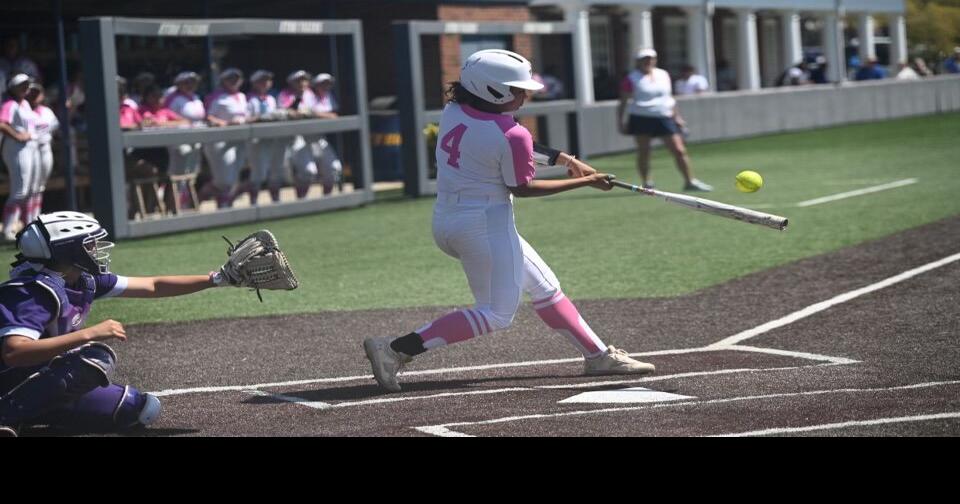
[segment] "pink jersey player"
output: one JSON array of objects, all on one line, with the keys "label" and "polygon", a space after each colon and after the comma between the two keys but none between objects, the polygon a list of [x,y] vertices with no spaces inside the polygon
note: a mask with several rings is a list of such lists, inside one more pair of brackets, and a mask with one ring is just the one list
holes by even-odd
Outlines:
[{"label": "pink jersey player", "polygon": [[10,192],[3,210],[3,234],[6,241],[15,241],[14,226],[18,220],[25,222],[30,213],[29,202],[39,169],[39,154],[36,130],[37,116],[26,97],[31,80],[29,76],[21,73],[13,76],[7,83],[7,93],[9,97],[0,104],[0,132],[3,136],[2,154],[3,160],[9,171],[10,179]]},{"label": "pink jersey player", "polygon": [[539,146],[538,152],[546,154],[552,164],[563,163],[573,178],[562,180],[535,180],[534,144],[529,131],[506,114],[521,108],[528,93],[544,87],[533,79],[531,63],[518,54],[502,50],[484,50],[469,56],[461,72],[460,82],[452,84],[448,92],[449,101],[442,114],[437,148],[438,194],[433,220],[433,236],[440,249],[460,261],[476,302],[472,308],[454,311],[404,336],[367,338],[363,345],[378,384],[390,391],[400,391],[397,375],[404,364],[420,353],[510,327],[524,292],[528,294],[538,315],[548,326],[569,339],[585,358],[585,374],[639,374],[653,372],[654,366],[631,359],[624,351],[604,344],[562,292],[556,276],[535,251],[516,231],[513,213],[513,197],[544,196],[587,186],[605,190],[613,188],[608,175],[602,174],[566,154]]},{"label": "pink jersey player", "polygon": [[[213,186],[217,193],[217,203],[220,208],[231,207],[235,198],[239,174],[246,161],[246,141],[220,141],[204,145],[204,151],[211,169]],[[246,123],[249,114],[246,95],[239,91],[243,81],[243,74],[239,69],[231,68],[222,72],[219,77],[220,87],[208,96],[205,104],[208,122],[214,126],[227,126]]]},{"label": "pink jersey player", "polygon": [[38,149],[38,168],[30,192],[29,200],[27,204],[27,222],[32,222],[40,215],[46,184],[54,167],[54,158],[52,148],[52,140],[60,125],[59,121],[55,113],[44,104],[45,96],[43,87],[38,84],[31,84],[27,97],[37,117],[36,130]]}]

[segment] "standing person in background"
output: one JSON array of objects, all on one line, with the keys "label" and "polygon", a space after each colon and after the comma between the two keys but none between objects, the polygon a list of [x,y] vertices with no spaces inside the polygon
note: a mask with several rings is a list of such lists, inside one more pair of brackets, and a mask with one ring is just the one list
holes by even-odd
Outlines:
[{"label": "standing person in background", "polygon": [[887,78],[888,74],[886,70],[878,64],[878,62],[875,58],[871,58],[861,67],[857,71],[855,75],[855,81],[875,80],[879,80]]},{"label": "standing person in background", "polygon": [[803,61],[801,61],[784,71],[778,78],[776,82],[776,87],[797,86],[809,84],[811,80],[807,63]]},{"label": "standing person in background", "polygon": [[39,166],[29,201],[27,205],[28,214],[24,222],[33,222],[40,214],[46,185],[54,166],[54,157],[52,149],[52,138],[59,128],[59,120],[53,111],[45,105],[45,97],[44,88],[35,82],[28,89],[27,99],[37,117],[36,130],[38,146]]},{"label": "standing person in background", "polygon": [[[195,127],[203,125],[206,118],[206,112],[203,101],[195,94],[200,78],[195,72],[187,71],[179,73],[174,80],[175,91],[165,97],[164,106],[188,121]],[[198,142],[169,147],[169,174],[174,175],[194,174],[199,172],[201,163],[201,147]],[[189,188],[184,185],[178,188],[178,197],[182,207],[187,208],[192,204]]]},{"label": "standing person in background", "polygon": [[[310,145],[310,152],[317,166],[320,177],[324,195],[331,194],[334,185],[342,176],[342,164],[334,148],[323,135],[315,135],[304,138]],[[320,73],[312,80],[312,89],[316,98],[316,103],[313,108],[313,115],[318,118],[329,119],[338,117],[338,104],[332,92],[335,80],[329,73]]]},{"label": "standing person in background", "polygon": [[921,77],[917,73],[909,64],[905,63],[899,63],[897,67],[897,72],[895,78],[899,80],[917,80]]},{"label": "standing person in background", "polygon": [[139,106],[129,98],[127,91],[127,79],[121,76],[117,76],[116,79],[118,94],[120,104],[119,115],[119,123],[122,130],[132,130],[141,128],[142,117],[139,112]]},{"label": "standing person in background", "polygon": [[[291,118],[311,117],[314,112],[313,110],[317,103],[316,96],[310,88],[312,75],[305,71],[299,70],[290,74],[287,79],[288,87],[281,92],[278,98],[278,107],[288,110]],[[302,199],[306,197],[312,182],[318,174],[318,168],[310,145],[302,135],[294,137],[290,146],[290,157],[294,170],[294,184],[297,198]]]},{"label": "standing person in background", "polygon": [[[248,145],[248,155],[251,173],[247,188],[251,205],[256,205],[261,187],[267,181],[272,201],[277,203],[280,198],[280,189],[284,181],[284,155],[288,141],[282,138],[253,138]],[[257,70],[250,76],[251,88],[247,96],[247,100],[250,119],[254,121],[270,120],[278,115],[277,101],[269,92],[273,85],[274,74],[266,70]]]},{"label": "standing person in background", "polygon": [[943,64],[944,73],[951,74],[956,74],[960,73],[960,46],[954,48],[953,54],[946,59]]},{"label": "standing person in background", "polygon": [[[236,195],[236,188],[240,172],[246,162],[246,141],[220,141],[204,145],[204,149],[212,174],[212,184],[217,194],[217,208],[231,208]],[[228,68],[219,75],[220,86],[206,100],[207,120],[213,126],[221,127],[246,123],[249,114],[246,95],[239,91],[243,81],[243,72],[236,68]]]},{"label": "standing person in background", "polygon": [[934,75],[933,71],[929,68],[923,58],[918,57],[913,59],[913,67],[917,74],[921,77],[929,77]]},{"label": "standing person in background", "polygon": [[675,94],[679,96],[686,95],[695,95],[708,92],[710,88],[708,80],[704,76],[697,74],[694,67],[688,64],[683,66],[681,75],[675,84]]},{"label": "standing person in background", "polygon": [[32,79],[28,75],[20,73],[13,76],[7,83],[7,93],[0,107],[0,132],[3,136],[2,156],[10,177],[10,188],[9,195],[3,210],[3,236],[5,241],[15,241],[15,232],[14,227],[18,220],[26,221],[29,211],[28,207],[30,191],[33,186],[39,167],[39,153],[36,138],[36,127],[37,117],[26,97]]},{"label": "standing person in background", "polygon": [[139,105],[142,105],[147,88],[153,86],[155,82],[155,75],[149,72],[142,72],[137,74],[133,81],[130,92],[130,98]]},{"label": "standing person in background", "polygon": [[677,167],[685,181],[684,190],[691,191],[711,191],[713,187],[700,181],[693,176],[682,133],[685,123],[680,115],[673,96],[670,75],[665,71],[656,67],[657,53],[652,49],[642,49],[637,54],[636,69],[626,76],[621,85],[621,95],[617,113],[620,131],[624,134],[634,136],[637,148],[637,166],[644,188],[654,188],[650,175],[651,142],[655,138],[660,138],[673,156]]}]

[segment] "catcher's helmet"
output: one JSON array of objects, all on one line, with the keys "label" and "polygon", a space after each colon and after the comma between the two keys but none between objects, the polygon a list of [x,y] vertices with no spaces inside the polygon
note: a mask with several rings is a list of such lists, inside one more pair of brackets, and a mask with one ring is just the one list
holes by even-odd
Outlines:
[{"label": "catcher's helmet", "polygon": [[109,265],[109,249],[115,245],[103,239],[107,237],[107,231],[103,229],[97,220],[82,213],[65,211],[41,215],[17,235],[17,247],[23,260],[48,264],[65,264],[74,266],[88,273],[107,273]]},{"label": "catcher's helmet", "polygon": [[531,63],[525,57],[510,51],[495,49],[477,51],[468,57],[461,71],[460,83],[466,90],[485,101],[499,105],[511,102],[514,98],[510,88],[514,87],[534,91],[542,89],[545,85],[534,80]]}]

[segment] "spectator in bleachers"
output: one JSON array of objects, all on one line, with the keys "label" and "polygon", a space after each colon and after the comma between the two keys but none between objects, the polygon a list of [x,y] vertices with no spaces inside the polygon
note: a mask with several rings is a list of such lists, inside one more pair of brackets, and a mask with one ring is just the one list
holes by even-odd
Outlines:
[{"label": "spectator in bleachers", "polygon": [[[231,208],[235,197],[240,172],[246,162],[247,147],[245,141],[219,141],[203,145],[212,175],[212,185],[216,194],[218,208]],[[243,81],[243,72],[236,68],[228,68],[219,75],[219,86],[206,100],[207,121],[213,126],[221,127],[246,123],[249,111],[245,94],[239,91]]]},{"label": "spectator in bleachers", "polygon": [[[278,101],[279,107],[287,109],[292,117],[309,117],[313,115],[316,102],[316,96],[310,88],[312,76],[301,69],[290,74],[287,79],[288,87],[279,94]],[[290,158],[294,171],[294,184],[297,198],[302,199],[307,196],[311,183],[318,173],[318,168],[310,145],[302,135],[294,137],[290,146]]]},{"label": "spectator in bleachers", "polygon": [[[334,148],[323,135],[313,135],[304,138],[310,145],[311,155],[318,169],[323,190],[323,194],[330,194],[336,181],[342,177],[342,164]],[[312,89],[316,98],[316,103],[313,108],[313,116],[320,118],[338,118],[338,105],[332,91],[336,80],[329,73],[320,73],[312,80]]]},{"label": "spectator in bleachers", "polygon": [[899,80],[916,80],[920,78],[916,71],[912,67],[906,63],[899,63],[897,68],[897,72],[895,78]]},{"label": "spectator in bleachers", "polygon": [[923,58],[918,57],[913,59],[914,60],[912,65],[917,74],[921,77],[929,77],[934,75],[933,71],[929,68]]},{"label": "spectator in bleachers", "polygon": [[784,71],[778,78],[776,82],[776,87],[795,86],[799,86],[808,84],[811,82],[811,78],[808,65],[805,61],[801,61]]},{"label": "spectator in bleachers", "polygon": [[52,172],[54,165],[54,156],[52,148],[52,136],[57,133],[59,126],[59,120],[52,110],[45,104],[45,90],[39,83],[32,83],[28,90],[27,98],[37,118],[36,131],[39,155],[38,161],[39,165],[27,207],[28,214],[26,222],[31,222],[37,218],[41,212],[43,197],[47,182]]},{"label": "spectator in bleachers", "polygon": [[951,74],[956,74],[960,73],[960,46],[954,48],[953,54],[944,61],[943,65],[944,73]]},{"label": "spectator in bleachers", "polygon": [[20,53],[20,44],[17,36],[11,35],[4,40],[3,50],[3,54],[0,58],[0,94],[5,93],[7,83],[9,79],[18,74],[24,74],[36,80],[40,80],[42,76],[37,64],[26,56]]},{"label": "spectator in bleachers", "polygon": [[683,66],[680,77],[675,84],[675,94],[679,96],[682,95],[695,95],[708,92],[710,88],[707,78],[697,73],[695,69],[692,65],[687,64]]},{"label": "spectator in bleachers", "polygon": [[[249,194],[251,205],[256,205],[260,190],[266,181],[272,200],[276,203],[280,198],[280,189],[284,182],[284,156],[288,141],[282,138],[253,138],[248,145],[248,155],[251,173],[246,189]],[[277,101],[269,92],[273,85],[274,74],[266,70],[257,70],[250,77],[251,88],[247,98],[250,119],[255,121],[270,120],[281,117],[278,111]]]},{"label": "spectator in bleachers", "polygon": [[888,77],[887,71],[881,66],[880,66],[875,58],[869,58],[866,62],[856,73],[855,76],[855,81],[878,80],[884,79]]},{"label": "spectator in bleachers", "polygon": [[[175,91],[169,94],[164,101],[164,106],[188,121],[194,126],[202,125],[206,117],[206,112],[203,101],[195,94],[200,78],[195,72],[186,71],[178,74],[174,80]],[[186,175],[198,173],[201,165],[201,148],[199,143],[191,143],[168,147],[169,159],[169,165],[168,170],[171,175]],[[178,196],[184,207],[192,200],[188,189],[185,185],[180,187]]]},{"label": "spectator in bleachers", "polygon": [[828,82],[827,77],[827,61],[826,57],[822,55],[818,55],[811,64],[808,65],[810,80],[812,84],[825,84]]},{"label": "spectator in bleachers", "polygon": [[10,180],[9,195],[3,210],[3,236],[6,241],[15,241],[14,227],[18,220],[25,224],[28,213],[27,205],[31,181],[34,180],[35,173],[39,166],[36,136],[36,116],[26,97],[31,80],[28,75],[20,73],[11,77],[6,86],[7,91],[0,107],[0,132],[3,136],[2,147],[2,158],[9,172]]}]

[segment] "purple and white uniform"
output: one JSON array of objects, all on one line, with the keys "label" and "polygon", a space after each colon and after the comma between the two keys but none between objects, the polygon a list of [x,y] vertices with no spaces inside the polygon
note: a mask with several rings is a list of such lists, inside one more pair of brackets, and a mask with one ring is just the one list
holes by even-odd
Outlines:
[{"label": "purple and white uniform", "polygon": [[[83,328],[94,300],[121,295],[126,288],[128,279],[111,273],[95,275],[83,273],[77,285],[67,286],[62,276],[48,270],[35,271],[24,264],[11,271],[11,280],[0,285],[0,345],[7,336],[16,335],[37,340],[66,334]],[[0,362],[0,374],[8,369],[4,363]]]},{"label": "purple and white uniform", "polygon": [[[168,108],[180,116],[192,122],[194,126],[201,125],[207,116],[203,101],[196,94],[188,95],[176,90],[164,99],[164,107]],[[169,157],[169,174],[176,175],[193,174],[199,172],[201,161],[201,155],[200,144],[184,144],[168,147]]]},{"label": "purple and white uniform", "polygon": [[[246,146],[244,141],[223,141],[205,144],[203,149],[211,169],[213,186],[221,193],[218,199],[218,206],[229,206],[232,202],[231,194],[238,180],[240,171],[246,161]],[[239,92],[231,93],[223,89],[219,89],[207,97],[206,104],[206,110],[209,115],[231,123],[239,123],[246,122],[249,114],[246,95]]]},{"label": "purple and white uniform", "polygon": [[38,120],[37,115],[26,99],[20,100],[9,99],[0,104],[0,122],[7,123],[19,132],[26,132],[32,137],[28,142],[22,142],[3,136],[2,158],[9,171],[10,177],[10,192],[3,211],[4,234],[12,238],[12,226],[18,219],[25,220],[29,213],[28,203],[39,174],[40,164],[36,127]]},{"label": "purple and white uniform", "polygon": [[466,105],[450,103],[443,109],[436,152],[438,171],[438,195],[433,218],[433,236],[440,249],[461,262],[476,303],[473,308],[453,312],[417,330],[426,349],[461,341],[510,326],[520,303],[522,291],[529,295],[538,314],[549,326],[565,336],[588,358],[606,352],[606,347],[563,294],[556,276],[535,251],[518,233],[515,225],[510,187],[526,185],[535,177],[533,142],[529,131],[508,115],[483,112]]}]

